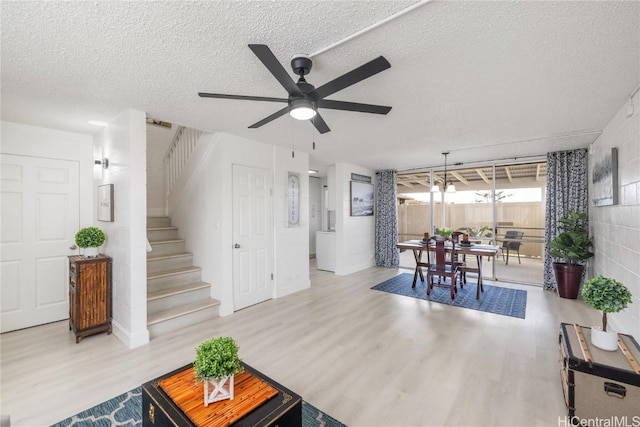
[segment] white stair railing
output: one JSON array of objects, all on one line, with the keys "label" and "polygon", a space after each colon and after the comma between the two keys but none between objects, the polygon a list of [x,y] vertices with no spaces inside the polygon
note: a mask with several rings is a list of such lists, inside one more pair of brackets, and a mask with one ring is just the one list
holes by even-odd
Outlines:
[{"label": "white stair railing", "polygon": [[164,162],[166,177],[166,186],[167,194],[170,194],[178,180],[186,163],[196,146],[199,139],[203,132],[195,129],[180,126],[175,135],[164,158]]}]

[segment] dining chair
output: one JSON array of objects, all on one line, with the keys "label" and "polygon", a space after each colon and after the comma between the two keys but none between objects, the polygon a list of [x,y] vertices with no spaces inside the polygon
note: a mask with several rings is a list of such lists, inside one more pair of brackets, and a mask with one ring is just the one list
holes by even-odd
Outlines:
[{"label": "dining chair", "polygon": [[509,259],[509,251],[516,251],[517,253],[519,264],[521,264],[520,255],[519,250],[522,243],[524,232],[513,230],[508,230],[505,234],[505,241],[503,241],[502,250],[502,255],[503,261],[505,258],[504,256],[505,250],[507,255],[505,265],[508,265]]},{"label": "dining chair", "polygon": [[[467,266],[466,265],[466,255],[459,256],[459,254],[455,253],[455,256],[452,252],[451,260],[450,262],[457,264],[458,268],[461,269],[460,272],[461,283],[466,284],[466,272],[460,268]],[[461,231],[453,231],[451,237],[451,239],[454,244],[458,244],[462,241],[462,237],[465,233]]]},{"label": "dining chair", "polygon": [[[438,236],[429,238],[430,247],[433,243],[433,247],[427,250],[428,258],[428,263],[426,291],[427,296],[429,296],[434,286],[447,287],[450,289],[451,300],[455,299],[457,291],[457,281],[459,272],[458,267],[455,263],[448,262],[447,253],[449,249],[452,260],[456,254],[456,248],[451,239]],[[436,283],[433,281],[436,275],[440,279],[444,279],[444,281]],[[452,246],[449,248],[445,247],[448,243]],[[447,284],[447,277],[449,280]]]}]

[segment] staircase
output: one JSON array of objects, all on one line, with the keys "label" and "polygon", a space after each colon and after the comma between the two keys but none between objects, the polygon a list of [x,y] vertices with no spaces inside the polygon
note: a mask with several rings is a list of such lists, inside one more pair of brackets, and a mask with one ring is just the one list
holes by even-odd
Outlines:
[{"label": "staircase", "polygon": [[219,301],[210,298],[210,284],[201,281],[201,268],[193,265],[193,256],[185,250],[185,241],[178,237],[178,227],[172,227],[170,217],[147,217],[147,238],[152,248],[152,252],[147,252],[147,325],[151,339],[199,322],[218,317],[218,311]]}]

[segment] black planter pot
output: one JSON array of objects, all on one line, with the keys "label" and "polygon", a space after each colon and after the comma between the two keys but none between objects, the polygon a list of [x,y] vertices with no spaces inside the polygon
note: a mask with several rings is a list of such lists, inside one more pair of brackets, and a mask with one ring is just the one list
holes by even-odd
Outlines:
[{"label": "black planter pot", "polygon": [[581,283],[584,267],[584,265],[563,263],[554,263],[554,272],[559,295],[560,297],[568,299],[576,299],[578,295]]}]

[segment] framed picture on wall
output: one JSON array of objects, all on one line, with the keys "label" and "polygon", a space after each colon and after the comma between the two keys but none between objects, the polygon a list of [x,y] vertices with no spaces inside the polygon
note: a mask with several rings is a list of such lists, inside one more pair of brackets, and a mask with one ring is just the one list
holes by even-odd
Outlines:
[{"label": "framed picture on wall", "polygon": [[300,174],[293,172],[288,172],[287,177],[287,223],[288,227],[298,227],[300,224]]},{"label": "framed picture on wall", "polygon": [[593,159],[592,181],[593,197],[594,206],[603,206],[616,205],[618,202],[618,169],[617,148],[602,150],[596,150]]},{"label": "framed picture on wall", "polygon": [[351,181],[350,195],[351,207],[350,216],[373,216],[374,200],[373,184],[369,183],[355,181]]},{"label": "framed picture on wall", "polygon": [[98,186],[98,213],[97,217],[98,221],[109,222],[114,222],[114,184],[107,184],[105,185]]}]

